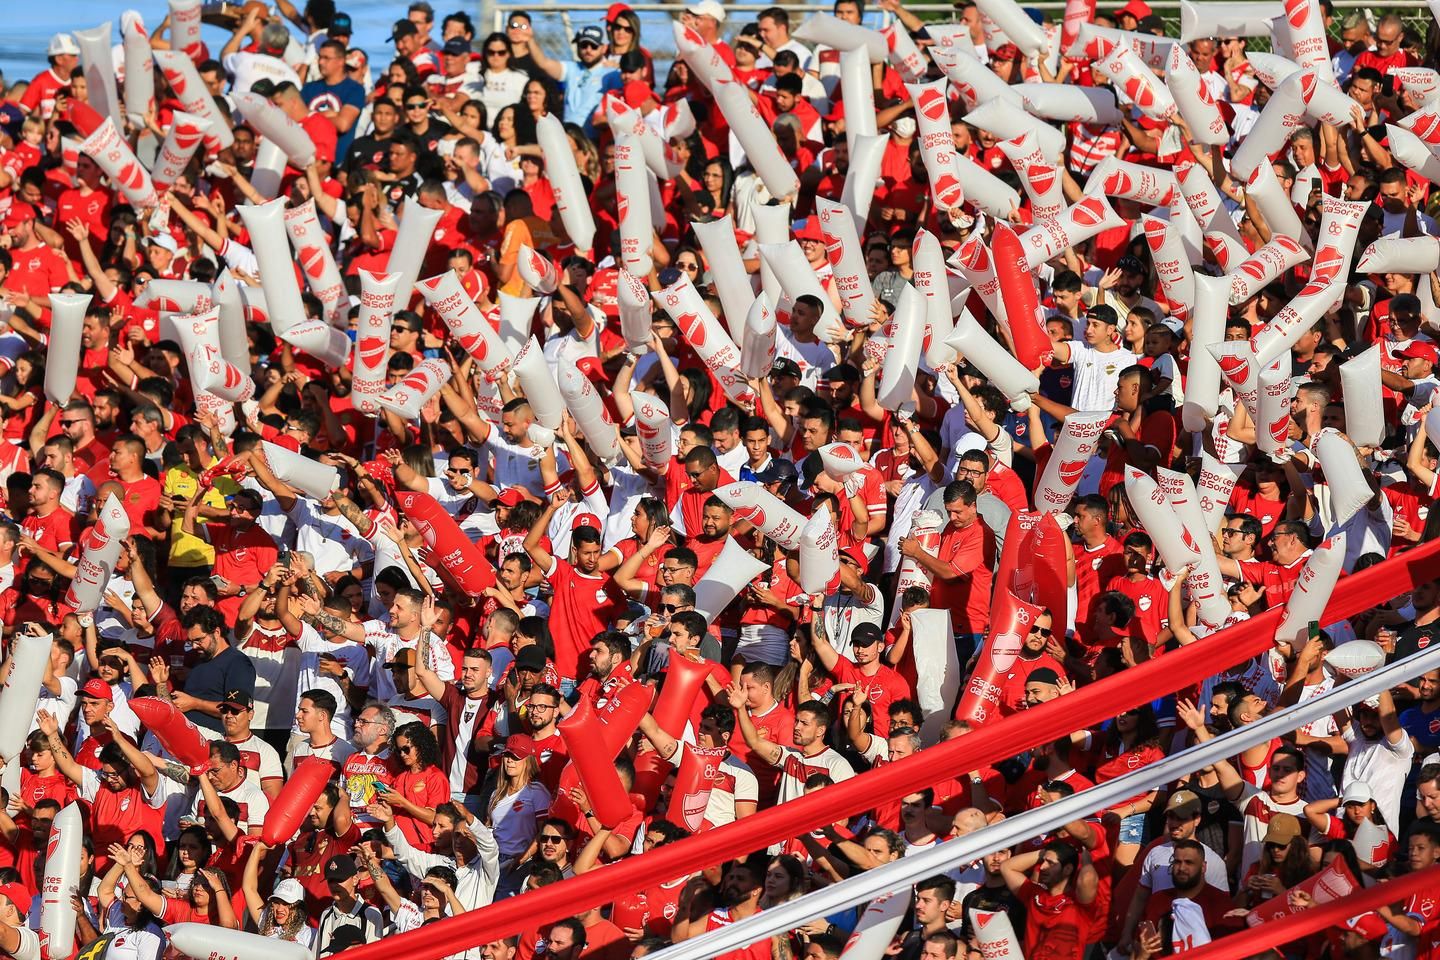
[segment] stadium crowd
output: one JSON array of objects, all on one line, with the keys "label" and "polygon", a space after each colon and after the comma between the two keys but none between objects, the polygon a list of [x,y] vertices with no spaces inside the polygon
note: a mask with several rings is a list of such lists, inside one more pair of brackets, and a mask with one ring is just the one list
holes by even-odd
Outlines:
[{"label": "stadium crowd", "polygon": [[[161,182],[158,171],[198,93],[157,67],[153,99],[132,110],[134,19],[98,73],[73,34],[56,34],[37,77],[0,84],[0,612],[10,672],[23,637],[52,637],[24,752],[8,758],[0,823],[0,952],[17,959],[153,960],[180,955],[165,927],[195,922],[300,944],[320,958],[589,873],[812,793],[1117,675],[1289,601],[1331,534],[1343,532],[1343,577],[1440,537],[1437,449],[1426,434],[1440,363],[1440,253],[1433,137],[1440,27],[1317,0],[1289,0],[1273,36],[1201,35],[1182,43],[1144,0],[1032,19],[1049,50],[1028,54],[973,3],[957,0],[953,24],[923,20],[898,0],[836,0],[826,26],[885,22],[889,54],[854,64],[778,6],[747,22],[714,0],[683,10],[681,58],[657,63],[624,2],[548,50],[523,11],[492,32],[416,1],[383,49],[361,50],[333,0],[243,4],[222,47],[184,43],[195,5],[178,0],[141,46],[182,53],[202,82],[207,140]],[[916,887],[894,941],[855,960],[1073,960],[1175,954],[1440,860],[1440,669]],[[782,843],[463,952],[466,960],[618,960],[645,955],[1130,772],[1345,683],[1327,653],[1358,638],[1399,660],[1440,638],[1440,581],[1432,581],[1138,708]],[[1132,501],[1134,470],[1229,480],[1192,548],[1219,572],[1217,619]],[[243,400],[217,399],[180,327],[210,306],[172,293],[229,285],[255,304],[278,283],[302,291],[303,317],[241,313]],[[1372,910],[1271,954],[1424,960],[1440,951],[1440,891]],[[1025,267],[1042,315],[1028,319],[973,256],[1045,232],[1064,206],[1107,195],[1114,219]],[[264,276],[248,210],[275,198],[314,217],[345,289],[327,301],[303,249],[292,277]],[[407,254],[419,264],[411,283],[450,273],[489,328],[479,347],[423,289],[399,289],[385,339],[367,346],[362,288]],[[1344,101],[1344,117],[1290,116],[1252,178],[1230,170],[1298,62]],[[42,936],[42,895],[60,813],[75,802],[84,818],[72,943]],[[838,958],[861,914],[851,909],[728,954],[761,960]],[[1020,570],[1056,559],[1027,539],[1037,510],[1063,532],[1053,591],[1012,634],[998,613]],[[795,176],[794,192],[777,197],[740,142],[732,80]],[[1188,243],[1183,273],[1225,278],[1222,328],[1196,334],[1203,311],[1154,236],[1168,225]],[[87,144],[105,116],[157,179],[149,205]],[[1152,107],[1185,58],[1225,135],[1195,137],[1195,115]],[[967,348],[945,348],[946,320],[1025,360],[1022,390]],[[1355,510],[1316,456],[1326,436],[1353,454],[1367,485]],[[1210,401],[1185,392],[1220,343],[1257,362],[1260,397],[1223,357]],[[299,769],[331,765],[290,834],[269,835]],[[1339,290],[1263,363],[1260,346],[1325,279]],[[307,163],[286,162],[258,127],[267,106],[314,146]],[[944,140],[971,166],[963,201],[941,191],[927,151]],[[1079,91],[1096,116],[1065,119],[1006,89]],[[664,151],[646,204],[622,170],[641,141]],[[1316,253],[1342,200],[1354,213],[1342,268]],[[345,341],[338,357],[285,331],[331,314]],[[859,117],[873,114],[876,182],[856,185]],[[1105,37],[1152,56],[1129,78],[1104,69]],[[128,529],[97,586],[86,567],[115,522]],[[1399,237],[1419,252],[1367,273],[1363,255]],[[577,374],[594,403],[553,410],[552,392]],[[177,756],[178,714],[204,738],[203,763]],[[78,340],[58,334],[69,294],[88,295]],[[1097,426],[1077,461],[1051,461],[1081,422]],[[523,304],[515,356],[486,358]],[[1362,405],[1383,414],[1373,437],[1347,436]],[[1330,47],[1317,58],[1296,40],[1307,16]],[[859,250],[823,214],[843,197]],[[733,314],[762,290],[776,324]],[[1157,195],[1129,184],[1130,163],[1162,179]],[[1342,377],[1342,364],[1375,356],[1371,380]],[[572,238],[578,203],[595,226],[593,244]],[[573,157],[540,143],[558,118]],[[707,318],[665,296],[693,286]],[[1198,210],[1191,178],[1207,181],[1216,206]],[[946,94],[937,112],[916,85],[938,80]],[[853,259],[871,296],[857,312]],[[637,242],[628,207],[650,208]],[[384,382],[363,394],[362,365]],[[774,526],[788,508],[805,530]]]}]

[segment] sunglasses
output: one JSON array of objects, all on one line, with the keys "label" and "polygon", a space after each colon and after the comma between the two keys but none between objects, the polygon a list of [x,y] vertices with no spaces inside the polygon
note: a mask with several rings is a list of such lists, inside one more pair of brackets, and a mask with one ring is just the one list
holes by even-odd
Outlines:
[{"label": "sunglasses", "polygon": [[561,843],[565,842],[564,838],[560,835],[548,834],[542,834],[537,836],[540,843]]},{"label": "sunglasses", "polygon": [[425,109],[429,105],[423,101],[419,101],[417,102],[405,103],[405,109],[410,110]]},{"label": "sunglasses", "polygon": [[658,608],[661,612],[673,614],[681,609],[679,605],[673,604],[661,604]]},{"label": "sunglasses", "polygon": [[244,709],[236,706],[219,706],[218,711],[223,715],[238,715],[244,712]]},{"label": "sunglasses", "polygon": [[508,56],[510,52],[508,48],[497,48],[493,49],[488,49],[484,51],[487,56]]},{"label": "sunglasses", "polygon": [[82,419],[74,419],[72,420],[61,420],[59,422],[62,427],[66,427],[87,422]]},{"label": "sunglasses", "polygon": [[601,45],[590,41],[586,41],[578,44],[576,48],[580,50],[591,49],[600,49]]},{"label": "sunglasses", "polygon": [[1030,633],[1033,635],[1037,635],[1049,639],[1052,635],[1052,630],[1049,628],[1045,628],[1036,626],[1031,628]]}]

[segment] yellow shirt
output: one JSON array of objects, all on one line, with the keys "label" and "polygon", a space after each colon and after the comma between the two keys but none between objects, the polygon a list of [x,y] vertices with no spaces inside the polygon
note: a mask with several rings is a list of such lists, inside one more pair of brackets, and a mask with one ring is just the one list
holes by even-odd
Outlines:
[{"label": "yellow shirt", "polygon": [[[183,510],[177,508],[173,513],[173,519],[169,565],[173,567],[195,568],[213,565],[215,556],[213,547],[202,538],[185,534],[182,530]],[[163,492],[173,497],[193,498],[199,490],[199,473],[185,464],[165,471],[163,483]],[[202,502],[206,506],[224,510],[226,496],[232,495],[241,488],[231,477],[221,476],[207,492]],[[211,465],[219,459],[213,458]]]}]

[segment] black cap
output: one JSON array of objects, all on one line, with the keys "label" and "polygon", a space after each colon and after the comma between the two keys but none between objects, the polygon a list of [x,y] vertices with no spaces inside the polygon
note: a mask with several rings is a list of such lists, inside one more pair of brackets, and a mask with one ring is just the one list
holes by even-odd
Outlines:
[{"label": "black cap", "polygon": [[848,364],[840,364],[827,370],[819,377],[823,382],[833,382],[860,383],[860,373],[855,367]]},{"label": "black cap", "polygon": [[1132,255],[1127,255],[1120,257],[1116,264],[1118,271],[1134,273],[1144,275],[1147,271],[1145,264],[1139,258]]},{"label": "black cap", "polygon": [[332,18],[331,23],[327,30],[327,35],[332,38],[339,36],[351,36],[353,32],[352,20],[349,14],[341,12],[337,12]]},{"label": "black cap", "polygon": [[403,37],[418,35],[419,31],[417,26],[407,19],[395,21],[392,29],[392,33],[389,38],[391,42]]},{"label": "black cap", "polygon": [[872,623],[864,622],[856,625],[851,631],[850,638],[852,646],[866,646],[881,641],[883,634],[879,627]]},{"label": "black cap", "polygon": [[1032,672],[1028,675],[1027,682],[1041,683],[1058,686],[1059,682],[1059,676],[1054,669],[1047,667],[1042,667]]},{"label": "black cap", "polygon": [[797,470],[791,461],[784,459],[772,459],[770,465],[756,475],[757,481],[763,484],[776,483],[794,484],[798,475]]},{"label": "black cap", "polygon": [[516,670],[528,670],[538,673],[543,672],[545,665],[545,656],[538,646],[532,645],[524,648],[515,655],[514,666]]},{"label": "black cap", "polygon": [[442,53],[449,55],[468,55],[472,52],[470,43],[462,37],[454,37],[444,43],[442,49]]},{"label": "black cap", "polygon": [[1088,308],[1085,315],[1087,319],[1093,319],[1111,325],[1118,325],[1119,319],[1117,311],[1112,307],[1107,304],[1099,304]]},{"label": "black cap", "polygon": [[254,82],[250,88],[250,92],[267,99],[273,95],[277,86],[272,79],[261,77]]},{"label": "black cap", "polygon": [[791,376],[799,379],[802,375],[802,371],[798,365],[794,360],[787,357],[778,357],[773,361],[771,375]]},{"label": "black cap", "polygon": [[337,882],[342,882],[356,876],[358,869],[354,858],[349,854],[339,854],[329,859],[325,867],[324,876],[326,881]]},{"label": "black cap", "polygon": [[239,690],[232,690],[227,692],[224,698],[221,702],[221,705],[233,705],[245,710],[249,710],[253,708],[253,699],[251,695]]}]

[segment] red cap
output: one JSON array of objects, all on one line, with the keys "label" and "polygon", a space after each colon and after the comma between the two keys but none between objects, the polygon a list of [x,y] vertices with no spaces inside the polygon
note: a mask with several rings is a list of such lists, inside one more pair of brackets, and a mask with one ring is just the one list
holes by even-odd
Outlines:
[{"label": "red cap", "polygon": [[625,3],[617,2],[610,5],[606,12],[605,19],[606,24],[613,23],[623,13],[633,13],[632,8]]},{"label": "red cap", "polygon": [[991,53],[990,58],[993,61],[1017,61],[1022,59],[1022,53],[1016,45],[1011,43],[1007,43],[1002,45]]},{"label": "red cap", "polygon": [[0,894],[11,901],[22,918],[29,912],[31,901],[31,895],[21,883],[16,882],[0,885]]},{"label": "red cap", "polygon": [[496,498],[494,503],[513,508],[522,502],[526,499],[523,493],[517,487],[509,487],[501,492]]},{"label": "red cap", "polygon": [[825,243],[825,238],[820,226],[818,217],[813,216],[806,219],[802,226],[794,231],[795,240],[811,240]]},{"label": "red cap", "polygon": [[521,759],[532,757],[536,755],[535,742],[529,735],[521,734],[510,735],[506,740],[504,752]]},{"label": "red cap", "polygon": [[1348,919],[1337,926],[1342,930],[1347,929],[1363,937],[1368,941],[1381,939],[1387,932],[1387,923],[1376,913],[1372,911]]},{"label": "red cap", "polygon": [[390,463],[382,458],[377,458],[362,464],[367,474],[388,488],[393,488],[394,484],[393,468]]},{"label": "red cap", "polygon": [[82,688],[81,695],[113,703],[113,695],[110,686],[104,681],[98,678],[91,678]]},{"label": "red cap", "polygon": [[462,288],[473,302],[477,300],[483,295],[489,296],[490,286],[488,280],[482,272],[471,268],[460,280]]},{"label": "red cap", "polygon": [[3,221],[4,228],[10,229],[24,222],[36,219],[36,213],[34,207],[28,203],[16,201],[11,206]]},{"label": "red cap", "polygon": [[651,88],[641,80],[627,82],[622,91],[623,98],[627,105],[633,108],[638,108],[649,101],[656,100],[655,95]]},{"label": "red cap", "polygon": [[848,559],[858,566],[863,573],[868,567],[868,559],[862,546],[857,544],[842,548],[839,552],[841,559]]},{"label": "red cap", "polygon": [[1440,363],[1440,354],[1433,343],[1418,340],[1414,340],[1403,350],[1399,352],[1399,356],[1405,358],[1411,358],[1428,360],[1433,364]]},{"label": "red cap", "polygon": [[845,115],[844,103],[842,99],[838,98],[832,101],[831,110],[821,118],[825,121],[834,121],[844,119]]},{"label": "red cap", "polygon": [[595,514],[588,512],[584,512],[576,515],[572,522],[571,531],[585,527],[589,527],[597,530],[601,530],[601,523],[599,519]]},{"label": "red cap", "polygon": [[1126,15],[1134,16],[1137,20],[1151,15],[1153,11],[1151,7],[1143,0],[1129,0],[1126,4],[1115,11],[1115,17]]}]

